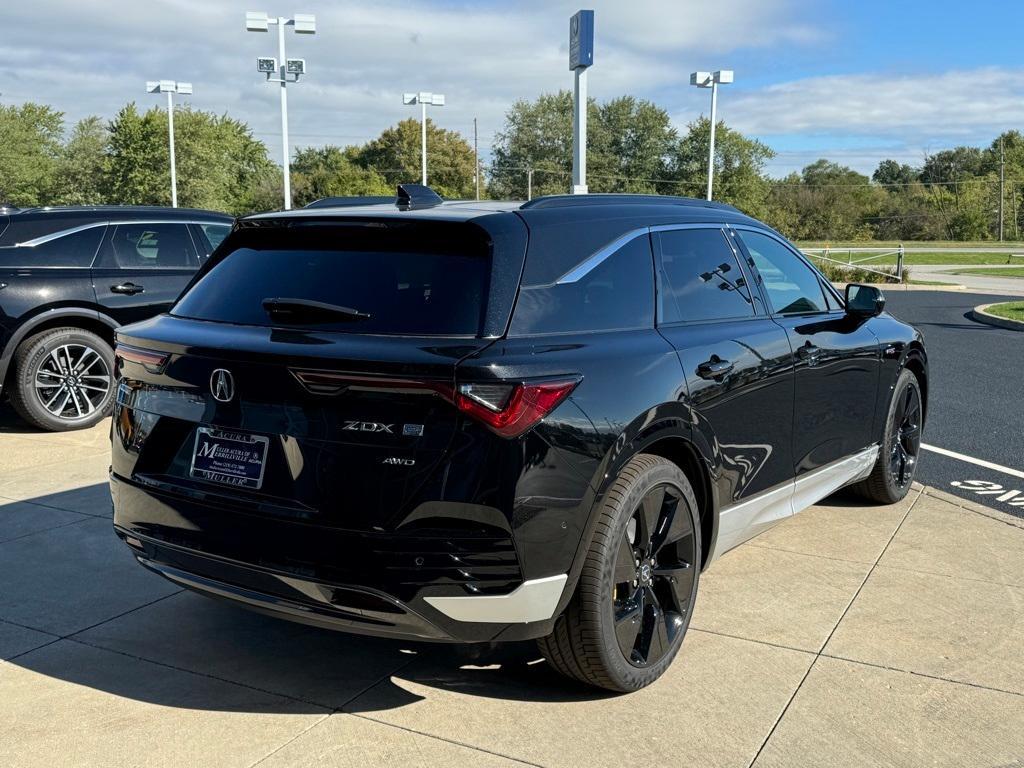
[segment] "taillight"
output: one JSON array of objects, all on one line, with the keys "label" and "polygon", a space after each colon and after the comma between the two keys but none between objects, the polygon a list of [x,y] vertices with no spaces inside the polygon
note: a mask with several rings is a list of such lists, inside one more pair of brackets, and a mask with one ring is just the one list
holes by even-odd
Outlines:
[{"label": "taillight", "polygon": [[160,373],[169,358],[169,354],[126,345],[118,344],[115,349],[115,367],[119,368],[116,360],[128,361],[141,364],[146,370],[152,373]]},{"label": "taillight", "polygon": [[521,435],[537,424],[560,404],[579,383],[580,379],[576,378],[510,384],[506,383],[463,383],[458,386],[455,395],[455,404],[459,410],[473,417],[502,437],[511,438]]}]

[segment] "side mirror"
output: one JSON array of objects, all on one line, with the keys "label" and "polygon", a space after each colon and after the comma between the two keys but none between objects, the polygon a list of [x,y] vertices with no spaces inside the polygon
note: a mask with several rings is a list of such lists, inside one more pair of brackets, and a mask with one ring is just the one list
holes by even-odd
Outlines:
[{"label": "side mirror", "polygon": [[882,313],[886,304],[883,292],[876,286],[860,284],[847,284],[845,291],[846,310],[847,314],[859,317],[875,317]]}]

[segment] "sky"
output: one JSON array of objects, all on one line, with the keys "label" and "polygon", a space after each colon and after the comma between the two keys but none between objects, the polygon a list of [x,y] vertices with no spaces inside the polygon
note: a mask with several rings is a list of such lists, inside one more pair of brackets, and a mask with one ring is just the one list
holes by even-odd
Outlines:
[{"label": "sky", "polygon": [[712,0],[609,0],[583,5],[552,0],[405,0],[401,2],[291,0],[294,6],[230,0],[37,0],[5,4],[0,35],[0,103],[45,102],[64,112],[69,123],[92,113],[110,118],[130,99],[142,107],[162,104],[161,97],[145,93],[145,80],[170,79],[193,82],[192,106],[245,120],[277,158],[281,150],[279,90],[256,71],[255,57],[277,55],[276,35],[245,32],[245,10],[317,15],[317,35],[287,34],[288,57],[306,58],[308,75],[288,90],[291,146],[363,143],[419,108],[402,105],[402,92],[429,91],[446,94],[447,106],[431,109],[431,119],[472,139],[474,118],[478,119],[480,152],[484,160],[512,102],[573,86],[568,64],[568,17],[581,6],[595,9],[595,62],[589,73],[590,96],[603,100],[626,94],[649,99],[668,111],[678,130],[709,109],[709,92],[688,86],[691,70],[733,69],[737,80],[720,91],[719,117],[730,126],[765,142],[777,152],[766,171],[780,177],[823,156],[869,174],[885,157],[920,166],[927,154],[958,144],[987,145],[1004,129],[1024,129],[1024,4],[1018,0]]}]

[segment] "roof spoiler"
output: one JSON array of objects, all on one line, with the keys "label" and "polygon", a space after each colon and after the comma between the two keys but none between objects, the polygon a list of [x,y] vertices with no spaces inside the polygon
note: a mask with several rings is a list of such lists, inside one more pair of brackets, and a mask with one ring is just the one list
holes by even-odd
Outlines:
[{"label": "roof spoiler", "polygon": [[439,205],[444,201],[439,195],[427,186],[420,184],[402,184],[397,186],[397,199],[394,204],[401,210],[414,210],[434,207]]}]

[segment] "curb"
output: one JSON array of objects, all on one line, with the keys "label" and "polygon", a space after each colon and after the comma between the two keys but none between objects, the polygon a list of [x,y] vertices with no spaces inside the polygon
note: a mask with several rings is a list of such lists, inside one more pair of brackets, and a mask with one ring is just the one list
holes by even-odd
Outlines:
[{"label": "curb", "polygon": [[[977,306],[970,312],[971,318],[976,321],[990,325],[1017,331],[1024,331],[1024,322],[997,316],[986,311],[990,307],[994,305],[990,303]],[[1007,302],[996,302],[999,303],[1009,303]]]}]

